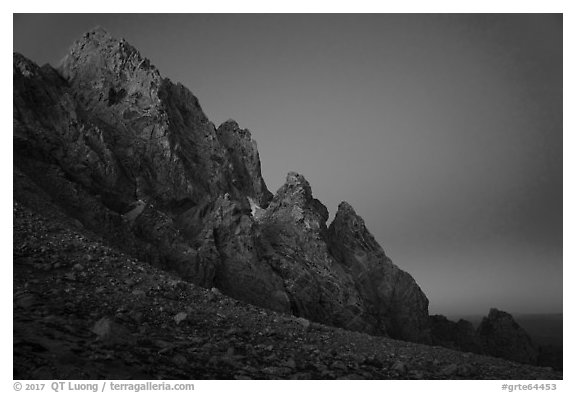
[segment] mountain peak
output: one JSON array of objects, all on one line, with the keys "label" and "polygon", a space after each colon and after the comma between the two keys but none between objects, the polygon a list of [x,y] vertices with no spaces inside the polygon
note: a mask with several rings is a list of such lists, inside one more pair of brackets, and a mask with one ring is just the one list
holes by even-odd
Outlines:
[{"label": "mountain peak", "polygon": [[39,71],[39,66],[21,54],[17,52],[13,52],[13,72],[15,76],[17,72],[18,73],[26,77],[30,77],[36,75]]},{"label": "mountain peak", "polygon": [[367,229],[364,221],[362,217],[358,215],[352,206],[346,201],[342,201],[339,205],[333,224],[336,227],[345,227],[349,228],[353,232],[365,232],[368,234],[366,236],[371,239],[370,243],[376,247],[377,243]]},{"label": "mountain peak", "polygon": [[338,206],[338,213],[342,214],[351,215],[357,216],[357,215],[354,209],[348,202],[344,201],[342,201]]},{"label": "mountain peak", "polygon": [[84,52],[91,52],[108,51],[114,48],[119,48],[125,45],[134,51],[138,52],[133,46],[128,45],[124,39],[117,39],[101,26],[96,26],[96,27],[83,34],[81,38],[73,43],[69,51],[69,55],[78,55]]},{"label": "mountain peak", "polygon": [[239,124],[235,120],[230,118],[223,122],[218,128],[222,127],[239,128]]},{"label": "mountain peak", "polygon": [[92,29],[87,32],[83,35],[83,38],[88,39],[88,38],[95,39],[100,41],[109,40],[115,40],[115,39],[106,29],[99,25],[97,25]]},{"label": "mountain peak", "polygon": [[[285,184],[278,190],[277,195],[290,200],[292,204],[298,205],[302,207],[307,206],[315,206],[312,191],[310,184],[303,175],[293,171],[287,173]],[[320,214],[323,216],[326,214]]]},{"label": "mountain peak", "polygon": [[217,129],[217,133],[225,137],[230,134],[236,134],[248,140],[251,140],[251,134],[249,130],[241,128],[236,121],[232,119],[228,119],[220,125]]},{"label": "mountain peak", "polygon": [[311,186],[304,176],[291,170],[287,175],[285,183],[280,188],[272,200],[269,207],[269,212],[280,211],[287,210],[292,214],[295,212],[296,217],[303,217],[303,213],[313,215],[315,220],[319,222],[319,227],[324,227],[329,216],[327,208],[318,200],[313,197]]},{"label": "mountain peak", "polygon": [[293,171],[289,171],[286,177],[286,184],[291,185],[295,185],[300,186],[304,188],[310,188],[310,185],[303,175]]},{"label": "mountain peak", "polygon": [[141,55],[139,51],[125,40],[116,38],[109,33],[103,28],[98,26],[85,34],[72,45],[68,54],[61,62],[59,68],[65,78],[70,79],[80,75],[84,78],[89,78],[93,79],[94,76],[100,74],[105,70],[109,73],[117,75],[124,73],[130,75],[143,71],[149,73],[159,75],[155,67],[151,65],[149,60]]}]

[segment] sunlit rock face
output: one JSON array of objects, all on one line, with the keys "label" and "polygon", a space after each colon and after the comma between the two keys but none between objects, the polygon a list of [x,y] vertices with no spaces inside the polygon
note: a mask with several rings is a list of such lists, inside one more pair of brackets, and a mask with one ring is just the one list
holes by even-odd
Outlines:
[{"label": "sunlit rock face", "polygon": [[157,69],[133,47],[125,41],[116,39],[100,28],[86,34],[74,44],[60,66],[60,71],[71,87],[71,93],[89,120],[97,123],[102,127],[105,138],[132,183],[133,193],[140,198],[154,198],[161,206],[177,211],[194,205],[205,199],[213,199],[227,192],[236,197],[250,195],[264,205],[271,196],[261,176],[259,158],[255,143],[247,130],[240,130],[235,122],[223,123],[218,132],[203,112],[198,100],[187,88],[162,77]]},{"label": "sunlit rock face", "polygon": [[[241,144],[232,136],[221,138],[228,143],[224,146],[217,137],[214,125],[208,121],[195,97],[189,90],[162,77],[157,69],[134,48],[123,40],[116,39],[101,29],[94,29],[76,42],[57,70],[49,66],[39,67],[19,54],[14,54],[14,125],[15,161],[29,175],[49,189],[66,210],[90,228],[101,232],[112,241],[146,260],[177,271],[194,282],[211,286],[214,276],[216,251],[209,246],[194,247],[198,240],[186,235],[185,229],[196,224],[186,222],[187,212],[209,204],[224,194],[240,200],[250,196],[265,204],[270,197],[260,173],[259,158],[248,132],[242,133]],[[242,162],[243,155],[251,162]]]}]

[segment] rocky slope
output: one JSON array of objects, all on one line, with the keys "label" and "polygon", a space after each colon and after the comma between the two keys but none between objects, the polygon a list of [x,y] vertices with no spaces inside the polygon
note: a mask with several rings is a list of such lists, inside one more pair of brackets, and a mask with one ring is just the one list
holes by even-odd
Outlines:
[{"label": "rocky slope", "polygon": [[[195,295],[188,299],[177,299],[180,311],[199,306],[201,287],[214,288],[244,304],[229,300],[228,311],[240,306],[236,314],[252,320],[252,305],[282,313],[281,322],[300,318],[340,328],[421,343],[434,343],[428,311],[428,300],[412,277],[391,262],[349,203],[342,202],[332,223],[328,226],[328,209],[312,195],[311,186],[301,174],[288,173],[285,184],[272,196],[262,178],[258,151],[249,131],[230,120],[217,127],[206,118],[196,97],[186,88],[161,76],[158,70],[132,46],[97,27],[75,43],[57,70],[48,65],[40,67],[21,55],[14,54],[13,68],[14,88],[14,185],[15,215],[25,227],[29,221],[54,223],[55,227],[43,223],[45,232],[26,227],[15,241],[16,280],[25,294],[31,284],[35,294],[49,286],[74,306],[75,328],[84,327],[100,314],[109,315],[94,329],[99,337],[115,325],[111,320],[120,318],[112,307],[164,309],[163,296],[153,292],[147,273],[165,278],[155,268],[176,274]],[[14,311],[24,335],[38,335],[44,312],[67,316],[66,311],[51,303],[38,314],[34,307],[17,307]],[[109,279],[115,269],[129,269],[138,266],[130,280],[145,280],[147,289]],[[92,248],[73,251],[78,233],[100,240]],[[161,313],[150,313],[151,330],[158,333],[170,319]],[[102,250],[115,253],[117,264],[95,264],[92,270],[83,270],[96,253],[98,261],[108,261]],[[54,235],[60,246],[51,254],[37,251],[40,243]],[[66,288],[87,299],[85,311],[67,295]],[[19,349],[23,369],[35,346]],[[112,306],[98,306],[90,296],[93,289]],[[172,340],[187,341],[178,321]],[[64,270],[60,257],[80,267]],[[89,336],[83,333],[73,339],[83,344]],[[125,339],[139,334],[120,329]],[[38,277],[32,285],[25,277],[27,273]],[[263,325],[255,324],[251,327],[260,333]],[[207,336],[198,326],[194,334]],[[121,290],[136,297],[123,298]],[[216,328],[210,320],[204,328]],[[203,312],[214,311],[211,304]],[[369,377],[391,376],[377,373]],[[214,370],[201,375],[211,377]]]},{"label": "rocky slope", "polygon": [[14,203],[14,379],[491,379],[562,379],[562,374],[551,370],[489,357],[418,344],[331,327],[287,314],[256,307],[223,295],[218,290],[199,287],[110,247],[106,239],[88,230],[56,206],[43,198],[44,194],[29,183],[26,204],[42,210],[40,214],[20,203]]}]

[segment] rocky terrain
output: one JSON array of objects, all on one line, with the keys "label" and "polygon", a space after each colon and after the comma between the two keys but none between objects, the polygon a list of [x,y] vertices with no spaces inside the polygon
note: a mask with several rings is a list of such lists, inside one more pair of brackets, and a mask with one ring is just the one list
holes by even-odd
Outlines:
[{"label": "rocky terrain", "polygon": [[[14,54],[14,346],[15,378],[420,378],[561,378],[561,373],[437,347],[444,347],[503,357],[526,363],[537,364],[527,339],[508,315],[493,311],[476,333],[464,322],[455,323],[428,315],[428,300],[414,279],[390,260],[350,205],[343,201],[330,225],[327,208],[314,196],[305,176],[290,172],[284,185],[273,195],[262,178],[257,147],[249,131],[230,120],[217,127],[206,118],[197,98],[185,87],[161,76],[158,70],[131,45],[98,28],[76,41],[58,69],[37,65],[19,54]],[[503,351],[502,340],[511,343]]]},{"label": "rocky terrain", "polygon": [[66,216],[62,212],[31,199],[28,204],[45,209],[43,216],[20,203],[14,203],[14,379],[365,379],[562,379],[562,374],[551,370],[480,355],[360,333],[313,322],[304,318],[260,308],[224,295],[216,288],[206,289],[185,281],[176,275],[158,269],[109,246],[107,241]]}]

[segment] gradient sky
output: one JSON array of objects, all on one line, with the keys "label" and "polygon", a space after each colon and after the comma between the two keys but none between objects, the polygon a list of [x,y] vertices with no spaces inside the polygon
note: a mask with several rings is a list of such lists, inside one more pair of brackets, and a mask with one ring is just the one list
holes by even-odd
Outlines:
[{"label": "gradient sky", "polygon": [[58,64],[74,40],[98,24],[117,37],[124,37],[154,63],[165,77],[184,83],[198,98],[206,114],[217,125],[231,117],[250,130],[259,147],[264,179],[273,193],[281,186],[288,171],[299,171],[310,181],[314,195],[328,207],[332,218],[341,199],[351,203],[390,257],[399,266],[413,275],[430,300],[430,312],[448,314],[486,314],[491,306],[515,313],[562,312],[562,15],[421,15],[415,14],[343,15],[14,15],[14,49],[40,64]]}]

